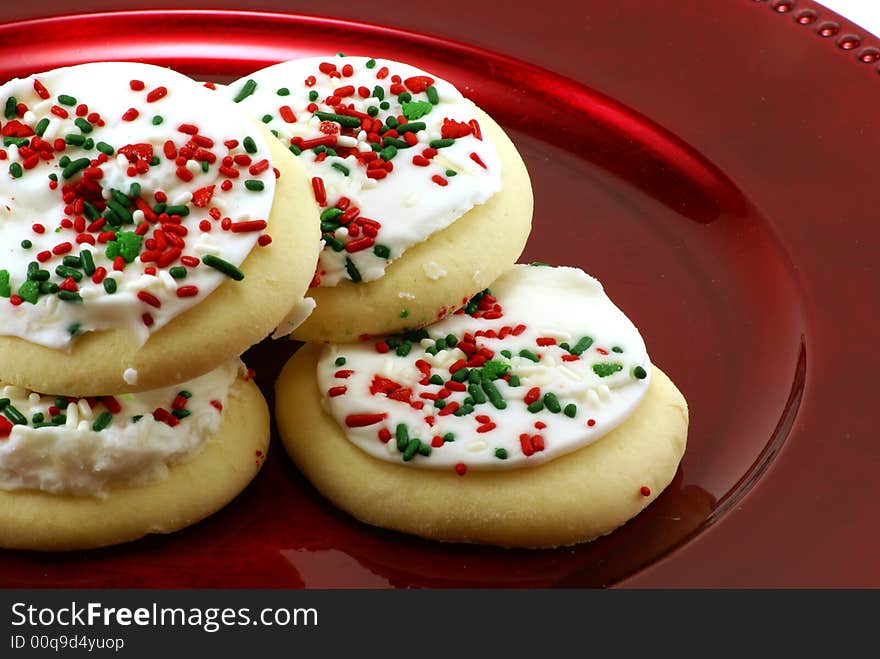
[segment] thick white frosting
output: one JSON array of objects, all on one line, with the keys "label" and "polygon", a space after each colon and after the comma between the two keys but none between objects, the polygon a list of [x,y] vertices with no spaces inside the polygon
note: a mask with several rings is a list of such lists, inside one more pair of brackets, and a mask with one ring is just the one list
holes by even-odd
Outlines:
[{"label": "thick white frosting", "polygon": [[[30,423],[26,425],[14,425],[6,438],[0,432],[0,490],[39,490],[55,494],[105,496],[110,485],[143,483],[162,477],[170,464],[196,454],[208,439],[217,432],[229,389],[243,367],[237,358],[196,379],[170,387],[134,394],[125,394],[114,397],[120,408],[105,429],[97,431],[92,428],[109,406],[102,400],[73,399],[59,412],[67,418],[60,426],[34,427],[30,421],[37,412],[50,419],[49,408],[55,404],[55,398],[12,386],[0,386],[0,399],[7,399]],[[159,407],[169,414],[180,391],[190,392],[184,408],[189,414],[173,427],[165,421],[154,418],[153,414]]]},{"label": "thick white frosting", "polygon": [[[458,313],[426,328],[429,337],[413,343],[408,356],[400,357],[394,348],[384,352],[387,340],[354,345],[326,345],[316,370],[324,405],[352,442],[374,457],[401,464],[403,457],[395,433],[399,424],[406,424],[409,438],[418,438],[422,444],[434,443],[430,455],[417,454],[404,463],[413,467],[450,468],[459,465],[474,469],[511,469],[541,463],[592,443],[621,423],[634,411],[649,386],[650,364],[645,345],[636,327],[606,296],[600,282],[576,268],[515,266],[492,285],[491,293],[498,301],[488,306],[490,319]],[[520,379],[519,387],[495,378],[493,384],[507,407],[498,410],[490,401],[473,405],[473,412],[463,416],[444,414],[421,394],[434,395],[449,387],[450,369],[470,358],[460,347],[466,334],[490,333],[490,336],[476,336],[476,348],[486,348],[494,353],[490,361]],[[440,349],[435,356],[426,351],[439,338],[453,335],[459,341],[454,348]],[[376,374],[397,383],[404,391],[390,397],[377,386]],[[525,399],[533,388],[539,388],[542,411],[529,412]],[[447,405],[456,403],[462,407],[469,391],[449,391]],[[360,418],[360,422],[375,421],[359,427],[351,415],[385,414],[381,420]],[[425,383],[427,363],[431,375],[442,377],[442,384]],[[575,348],[584,337],[590,337],[590,346],[581,352]],[[455,440],[442,443],[437,439],[451,432]],[[492,318],[494,304],[501,304],[500,317]],[[559,402],[559,411],[553,412],[551,392]],[[506,334],[505,339],[490,337],[492,332]],[[411,403],[422,400],[423,409],[415,409]],[[510,351],[510,358],[501,354],[502,349]]]},{"label": "thick white frosting", "polygon": [[[111,199],[111,188],[129,196],[133,182],[140,185],[141,198],[151,209],[157,207],[156,193],[166,194],[168,206],[185,206],[189,213],[180,219],[181,257],[215,256],[238,267],[253,249],[262,230],[238,232],[221,228],[225,217],[232,223],[268,219],[274,194],[275,179],[268,147],[257,128],[239,109],[183,75],[164,68],[144,64],[112,62],[68,67],[9,81],[0,87],[0,112],[4,110],[11,97],[28,108],[20,118],[12,119],[25,125],[24,134],[39,128],[49,146],[71,134],[74,140],[91,139],[97,147],[69,144],[31,168],[21,167],[27,160],[16,145],[5,145],[5,159],[0,159],[0,269],[9,271],[11,292],[14,296],[27,277],[28,264],[63,242],[72,245],[68,254],[54,254],[38,267],[49,272],[49,282],[61,284],[66,278],[55,273],[64,256],[78,256],[83,248],[90,250],[96,268],[104,268],[117,285],[113,295],[87,273],[75,286],[83,302],[65,302],[54,294],[41,294],[36,303],[11,304],[9,295],[0,300],[0,334],[17,336],[53,348],[69,347],[78,335],[88,331],[121,328],[131,330],[142,342],[177,315],[186,311],[227,280],[227,276],[202,262],[188,266],[178,257],[164,264],[140,259],[146,252],[157,251],[173,258],[174,239],[159,241],[154,232],[163,227],[162,218],[149,224],[137,257],[120,271],[113,269],[113,260],[104,255],[108,245],[99,241],[100,232],[115,229],[111,224],[90,230],[78,225],[63,229],[61,223],[85,216],[85,226],[92,226],[92,218],[68,206],[63,198],[64,185],[79,185],[88,172],[78,171],[65,180],[60,159],[90,158],[102,170],[100,198]],[[142,173],[130,170],[132,164],[120,148],[138,144],[150,145],[158,163]],[[133,222],[118,227],[118,232],[133,232],[146,219],[143,211],[130,206]],[[181,148],[197,139],[191,160],[178,162]],[[172,278],[170,268],[186,266],[186,278]],[[249,167],[264,160],[270,164],[262,171],[250,174]],[[0,126],[8,132],[17,126],[0,114]],[[224,157],[247,156],[223,170]],[[105,156],[97,149],[101,142],[114,148],[114,154]],[[141,292],[153,295],[160,308],[137,297]],[[243,142],[249,135],[256,151],[247,153]],[[167,157],[165,145],[170,139],[177,156]],[[84,235],[98,241],[93,245],[76,241]],[[88,114],[78,118],[77,107],[88,105]],[[58,178],[57,188],[51,189],[50,174]],[[154,93],[160,86],[167,90],[166,96]],[[248,190],[245,180],[257,181],[248,185],[262,190]],[[33,243],[29,249],[22,248],[23,239]],[[33,229],[35,223],[45,228],[42,234]],[[29,149],[37,139],[28,134]],[[226,146],[229,140],[237,140],[239,146]],[[213,187],[209,202],[205,192]],[[144,273],[152,266],[156,274]],[[91,113],[99,113],[101,124]]]},{"label": "thick white frosting", "polygon": [[[346,266],[346,259],[350,259],[363,282],[380,278],[389,264],[410,248],[443,229],[477,205],[482,204],[501,189],[501,164],[497,151],[488,139],[479,139],[472,132],[441,148],[422,167],[414,164],[414,156],[421,156],[433,141],[442,139],[444,119],[467,123],[476,119],[475,106],[449,83],[412,66],[390,60],[335,56],[294,60],[265,68],[228,85],[222,92],[255,117],[264,120],[288,146],[297,138],[308,140],[327,136],[321,128],[335,130],[313,112],[335,113],[341,104],[363,114],[376,107],[376,119],[384,122],[388,116],[397,118],[406,112],[391,88],[398,75],[402,87],[427,113],[410,121],[425,123],[425,128],[414,133],[418,141],[410,148],[400,148],[390,161],[394,168],[382,180],[367,177],[368,167],[353,154],[324,157],[306,148],[299,157],[313,177],[321,178],[327,196],[323,206],[332,207],[342,198],[347,198],[360,215],[381,224],[372,246],[355,252],[335,251],[330,240],[320,256],[315,285],[330,286],[356,278]],[[335,149],[348,148],[372,154],[371,142],[385,147],[383,132],[372,134],[361,126],[344,130]],[[434,105],[418,83],[407,89],[408,79],[429,76],[437,93]],[[345,245],[365,235],[362,230],[352,237],[345,226],[333,231],[333,237]],[[356,92],[327,103],[337,89],[351,85]],[[379,86],[389,107],[383,110],[374,89]],[[389,248],[388,257],[374,253],[375,244]],[[362,89],[369,93],[365,99],[358,91]]]}]

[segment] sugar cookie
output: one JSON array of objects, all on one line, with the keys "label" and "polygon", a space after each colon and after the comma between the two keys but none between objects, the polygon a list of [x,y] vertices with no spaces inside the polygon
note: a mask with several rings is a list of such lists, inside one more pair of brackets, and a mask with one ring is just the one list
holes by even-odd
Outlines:
[{"label": "sugar cookie", "polygon": [[268,406],[254,383],[242,379],[239,360],[232,360],[197,379],[165,389],[94,399],[70,399],[41,396],[13,386],[0,387],[0,538],[0,547],[57,550],[96,547],[133,540],[149,533],[168,533],[188,526],[221,508],[244,488],[263,464],[269,438]]},{"label": "sugar cookie", "polygon": [[265,122],[308,169],[321,211],[321,227],[325,245],[309,295],[316,300],[317,309],[291,336],[301,340],[357,341],[364,334],[375,335],[428,324],[452,310],[496,278],[520,256],[531,226],[532,198],[528,174],[518,152],[500,127],[449,83],[409,65],[388,60],[341,56],[294,60],[262,69],[229,85],[224,92],[248,112]]},{"label": "sugar cookie", "polygon": [[234,106],[180,73],[146,64],[111,62],[68,67],[13,80],[0,87],[0,106],[6,110],[0,129],[6,142],[0,188],[0,372],[4,381],[40,391],[84,395],[152,389],[200,375],[259,341],[303,298],[320,247],[308,177],[299,163]]},{"label": "sugar cookie", "polygon": [[524,547],[553,547],[591,540],[620,526],[650,503],[671,482],[685,448],[688,415],[686,402],[670,380],[650,362],[642,338],[629,320],[608,300],[598,281],[573,268],[516,266],[459,312],[426,329],[358,345],[305,346],[290,361],[277,381],[276,416],[286,448],[305,475],[335,504],[367,523],[436,539]]}]

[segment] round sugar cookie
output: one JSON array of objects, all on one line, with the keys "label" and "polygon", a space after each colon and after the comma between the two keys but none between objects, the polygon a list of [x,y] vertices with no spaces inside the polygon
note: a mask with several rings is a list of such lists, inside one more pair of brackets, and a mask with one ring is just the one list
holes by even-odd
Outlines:
[{"label": "round sugar cookie", "polygon": [[277,383],[276,419],[286,450],[307,479],[335,505],[365,523],[435,540],[528,548],[549,548],[589,541],[616,529],[643,510],[672,480],[685,448],[689,412],[685,400],[666,375],[654,366],[648,391],[637,409],[625,422],[593,444],[535,467],[508,471],[468,471],[463,477],[452,471],[412,469],[375,458],[348,441],[337,423],[323,409],[314,378],[320,347],[308,344],[298,351],[284,369]]},{"label": "round sugar cookie", "polygon": [[368,342],[310,347],[294,356],[278,380],[276,410],[279,429],[291,455],[317,487],[341,507],[374,524],[440,539],[529,547],[556,546],[590,540],[621,525],[651,501],[672,479],[685,447],[688,406],[667,377],[651,365],[643,339],[631,321],[608,299],[600,283],[576,268],[521,266],[513,267],[454,314],[433,325]]},{"label": "round sugar cookie", "polygon": [[0,101],[7,112],[0,131],[13,138],[0,180],[3,218],[0,231],[0,367],[3,381],[40,391],[79,396],[149,390],[193,378],[236,356],[269,334],[301,301],[312,275],[321,244],[309,178],[299,162],[264,129],[214,92],[171,70],[144,64],[112,62],[73,66],[7,82],[0,89]]},{"label": "round sugar cookie", "polygon": [[309,294],[318,307],[291,335],[295,340],[344,342],[428,324],[447,314],[496,278],[520,256],[530,230],[533,201],[528,173],[517,150],[501,128],[449,83],[410,65],[388,60],[338,56],[294,60],[265,68],[228,85],[226,94],[273,129],[309,170],[321,210],[323,249]]},{"label": "round sugar cookie", "polygon": [[[54,551],[91,548],[131,541],[152,533],[170,533],[191,525],[219,510],[240,493],[258,472],[265,458],[269,440],[269,412],[265,401],[255,383],[234,376],[222,407],[222,414],[215,432],[194,449],[194,454],[184,456],[164,469],[158,469],[144,482],[122,482],[119,478],[102,483],[98,495],[78,491],[95,485],[85,477],[77,481],[75,473],[46,470],[44,486],[73,489],[79,493],[52,492],[33,489],[0,489],[0,547]],[[116,454],[108,448],[107,464],[121,471],[133,471],[139,463],[132,450],[119,448]],[[8,466],[9,456],[0,454],[0,481],[11,478]],[[30,464],[26,472],[28,479],[39,473],[36,465]],[[194,390],[193,401],[200,394]],[[141,462],[151,462],[145,456]]]}]

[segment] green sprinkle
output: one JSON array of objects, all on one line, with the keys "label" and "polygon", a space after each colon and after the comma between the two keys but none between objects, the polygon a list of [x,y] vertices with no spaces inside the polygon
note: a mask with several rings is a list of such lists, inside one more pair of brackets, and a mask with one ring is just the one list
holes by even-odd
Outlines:
[{"label": "green sprinkle", "polygon": [[238,93],[233,99],[234,102],[238,103],[254,93],[257,87],[257,83],[252,79],[248,79],[244,84]]},{"label": "green sprinkle", "polygon": [[291,92],[288,88],[284,87],[277,89],[276,94],[279,96],[289,96]]},{"label": "green sprinkle", "polygon": [[447,169],[446,171],[445,169],[445,174],[449,177],[453,177],[457,175],[458,171],[457,173],[456,171],[451,169]]},{"label": "green sprinkle", "polygon": [[64,301],[78,303],[83,301],[79,293],[63,290],[59,290],[57,294],[58,298]]},{"label": "green sprinkle", "polygon": [[172,266],[168,271],[172,278],[177,279],[181,279],[186,278],[187,274],[187,269],[183,266]]},{"label": "green sprinkle", "polygon": [[377,257],[386,259],[390,257],[390,248],[387,246],[378,244],[374,246],[373,252]]},{"label": "green sprinkle", "polygon": [[520,381],[519,377],[515,375],[511,375],[507,381],[509,387],[516,387],[520,386]]},{"label": "green sprinkle", "polygon": [[236,281],[240,281],[244,279],[245,275],[236,267],[230,263],[214,255],[208,254],[202,257],[202,260],[204,264],[217,270],[228,277]]},{"label": "green sprinkle", "polygon": [[455,440],[455,434],[450,432],[443,435],[443,438],[444,442],[454,442]]},{"label": "green sprinkle", "polygon": [[421,443],[419,439],[413,437],[407,444],[403,452],[403,456],[402,457],[403,461],[410,461],[415,455],[418,451]]},{"label": "green sprinkle", "polygon": [[424,443],[420,443],[418,451],[419,454],[426,457],[430,455],[432,451],[431,445]]},{"label": "green sprinkle", "polygon": [[121,224],[131,224],[134,222],[132,214],[125,206],[117,201],[113,197],[107,201],[107,207],[112,210],[115,215],[119,218]]},{"label": "green sprinkle", "polygon": [[468,375],[468,381],[473,384],[480,384],[482,380],[481,373],[478,369],[471,369]]},{"label": "green sprinkle", "polygon": [[429,142],[429,147],[436,149],[443,148],[451,146],[455,143],[455,140],[451,138],[446,138],[442,139],[436,139]]},{"label": "green sprinkle", "polygon": [[418,119],[426,115],[433,109],[433,105],[429,102],[421,101],[414,101],[412,102],[404,102],[402,105],[403,114],[411,121]]},{"label": "green sprinkle", "polygon": [[190,213],[189,207],[184,204],[177,205],[166,205],[164,212],[170,215],[178,215],[182,217],[188,216]]},{"label": "green sprinkle", "polygon": [[500,354],[509,359],[513,356],[510,350],[505,349],[500,351]]},{"label": "green sprinkle", "polygon": [[301,148],[295,145],[291,145],[288,147],[290,152],[297,156],[301,155],[302,151]]},{"label": "green sprinkle", "polygon": [[397,447],[400,452],[404,451],[410,441],[407,425],[402,423],[397,425],[395,433]]},{"label": "green sprinkle", "polygon": [[647,373],[645,369],[641,366],[636,366],[632,372],[633,377],[637,379],[644,379],[647,377]]},{"label": "green sprinkle", "polygon": [[502,448],[496,448],[494,452],[495,457],[499,459],[503,460],[507,459],[508,455],[506,449]]},{"label": "green sprinkle", "polygon": [[72,336],[76,336],[80,332],[82,327],[80,323],[73,323],[67,327],[68,333]]},{"label": "green sprinkle", "polygon": [[65,155],[60,158],[58,163],[61,168],[66,167],[71,161],[70,157],[66,155]]},{"label": "green sprinkle", "polygon": [[623,365],[619,363],[598,363],[593,365],[593,371],[600,377],[607,377],[623,369]]},{"label": "green sprinkle", "polygon": [[571,348],[570,353],[579,356],[588,349],[593,344],[593,340],[590,336],[585,336],[578,341],[575,346]]},{"label": "green sprinkle", "polygon": [[113,419],[113,416],[110,412],[106,411],[99,415],[92,425],[92,430],[96,432],[102,431],[109,426]]},{"label": "green sprinkle", "polygon": [[187,390],[180,390],[177,395],[186,399],[190,399],[192,397],[192,393]]},{"label": "green sprinkle", "polygon": [[438,409],[442,409],[446,406],[447,402],[443,399],[442,399],[437,398],[434,402],[434,407]]},{"label": "green sprinkle", "polygon": [[444,382],[443,378],[439,375],[437,374],[433,374],[429,379],[430,384],[441,385],[441,387],[444,383]]},{"label": "green sprinkle", "polygon": [[390,103],[387,101],[381,101],[379,107],[383,110],[388,110],[390,107]]},{"label": "green sprinkle", "polygon": [[64,140],[66,144],[77,146],[82,146],[85,142],[85,137],[80,134],[71,133],[64,136]]},{"label": "green sprinkle", "polygon": [[8,136],[4,136],[3,139],[3,145],[6,146],[16,145],[16,146],[20,147],[29,145],[29,140],[25,138],[20,138]]},{"label": "green sprinkle", "polygon": [[540,361],[539,357],[533,352],[526,349],[522,349],[518,354],[519,356],[527,359],[531,361],[536,363]]},{"label": "green sprinkle", "polygon": [[267,124],[272,121],[273,118],[271,114],[266,114],[261,117],[261,119],[262,123]]},{"label": "green sprinkle", "polygon": [[488,398],[490,403],[497,409],[504,409],[508,406],[506,403],[492,381],[488,377],[483,377],[482,380],[481,385]]},{"label": "green sprinkle", "polygon": [[74,124],[85,134],[91,133],[93,129],[92,125],[85,119],[81,117],[79,117],[74,120]]},{"label": "green sprinkle", "polygon": [[624,352],[623,348],[622,348],[619,346],[614,346],[611,351],[619,354]]},{"label": "green sprinkle", "polygon": [[440,101],[438,92],[434,85],[431,85],[426,88],[425,92],[429,102],[433,105],[437,105]]},{"label": "green sprinkle", "polygon": [[256,144],[254,140],[250,136],[246,136],[243,140],[243,145],[247,153],[252,154],[256,153],[258,149]]},{"label": "green sprinkle", "polygon": [[25,280],[20,286],[17,293],[22,299],[32,304],[36,304],[39,297],[39,283],[32,280]]},{"label": "green sprinkle", "polygon": [[402,125],[398,125],[397,130],[399,134],[410,132],[414,133],[425,129],[427,125],[423,122],[410,122]]},{"label": "green sprinkle", "polygon": [[339,162],[335,162],[331,164],[332,168],[340,172],[345,176],[349,176],[350,171],[348,167]]},{"label": "green sprinkle", "polygon": [[133,423],[136,423],[140,421],[143,417],[143,415],[136,415],[131,418],[131,419]]},{"label": "green sprinkle", "polygon": [[84,204],[84,213],[87,218],[92,221],[96,220],[100,217],[100,213],[97,209],[91,202],[85,201]]},{"label": "green sprinkle", "polygon": [[559,413],[561,410],[561,406],[555,394],[548,392],[543,397],[543,401],[546,407],[550,412],[555,413]]},{"label": "green sprinkle", "polygon": [[39,283],[40,294],[56,294],[59,290],[59,286],[53,282],[44,281]]},{"label": "green sprinkle", "polygon": [[115,150],[113,146],[105,142],[101,141],[96,143],[97,150],[109,156],[114,154]]},{"label": "green sprinkle", "polygon": [[493,380],[500,378],[509,372],[510,368],[510,365],[497,360],[490,360],[484,364],[482,370],[483,376]]},{"label": "green sprinkle", "polygon": [[538,413],[544,409],[544,404],[541,400],[537,400],[527,406],[528,411],[532,413]]},{"label": "green sprinkle", "polygon": [[385,122],[389,129],[396,129],[398,126],[398,120],[393,116],[389,116],[385,118]]},{"label": "green sprinkle", "polygon": [[462,383],[468,380],[469,373],[469,369],[465,368],[461,368],[451,375],[451,379],[457,382]]},{"label": "green sprinkle", "polygon": [[473,400],[474,404],[480,404],[484,403],[488,400],[486,396],[483,392],[479,385],[475,384],[468,384],[468,392]]},{"label": "green sprinkle", "polygon": [[376,62],[375,59],[370,58],[365,64],[366,68],[371,69],[372,69],[376,66]]},{"label": "green sprinkle", "polygon": [[90,159],[84,157],[73,160],[66,166],[62,169],[62,176],[64,179],[68,179],[85,168],[89,167],[90,163]]},{"label": "green sprinkle", "polygon": [[345,365],[347,361],[345,357],[338,357],[334,362],[337,367],[340,367]]},{"label": "green sprinkle", "polygon": [[324,233],[323,238],[328,246],[329,245],[334,251],[339,252],[343,251],[344,245],[340,240],[336,239],[333,235],[329,233]]},{"label": "green sprinkle", "polygon": [[64,266],[78,268],[82,268],[82,262],[79,256],[72,255],[67,255],[63,256],[62,262]]},{"label": "green sprinkle", "polygon": [[405,319],[409,316],[409,312],[408,309],[402,309],[399,313],[399,318]]},{"label": "green sprinkle", "polygon": [[369,116],[371,117],[375,117],[377,116],[379,112],[379,108],[376,106],[368,106],[366,111]]},{"label": "green sprinkle", "polygon": [[31,241],[27,239],[23,239],[20,244],[23,249],[28,249],[32,248],[33,245]]},{"label": "green sprinkle", "polygon": [[362,276],[354,263],[349,257],[346,257],[345,262],[345,268],[348,275],[351,280],[356,283],[360,282],[362,280]]},{"label": "green sprinkle", "polygon": [[407,356],[410,352],[412,348],[412,341],[404,340],[396,350],[396,354],[401,357]]},{"label": "green sprinkle", "polygon": [[93,275],[96,269],[92,253],[87,248],[80,251],[80,259],[84,273],[88,276]]},{"label": "green sprinkle", "polygon": [[330,207],[322,211],[319,217],[320,221],[325,222],[332,222],[337,221],[344,211],[338,208],[334,207]]},{"label": "green sprinkle", "polygon": [[392,160],[397,154],[397,148],[393,146],[387,146],[378,153],[383,160],[388,161]]},{"label": "green sprinkle", "polygon": [[15,96],[10,96],[7,100],[5,106],[5,110],[4,114],[7,119],[15,119],[17,116],[17,100]]},{"label": "green sprinkle", "polygon": [[43,422],[45,417],[43,413],[35,413],[32,417],[32,423],[37,424],[38,424]]},{"label": "green sprinkle", "polygon": [[103,286],[105,290],[108,294],[112,294],[116,292],[117,288],[117,283],[115,279],[107,277],[103,281]]},{"label": "green sprinkle", "polygon": [[12,162],[9,167],[9,172],[12,177],[16,178],[20,178],[23,174],[23,169],[21,165],[17,162]]},{"label": "green sprinkle", "polygon": [[170,413],[174,416],[179,419],[185,418],[191,415],[191,411],[184,409],[175,409]]},{"label": "green sprinkle", "polygon": [[58,101],[61,105],[70,106],[74,106],[77,102],[76,98],[68,95],[63,94],[58,96]]},{"label": "green sprinkle", "polygon": [[577,407],[574,403],[570,403],[564,407],[563,412],[567,417],[572,418],[576,417],[577,411]]},{"label": "green sprinkle", "polygon": [[404,104],[410,102],[412,99],[412,95],[408,92],[404,92],[398,95],[397,99],[400,104]]},{"label": "green sprinkle", "polygon": [[162,124],[164,120],[162,116],[158,115],[156,115],[152,117],[151,121],[152,125],[157,126]]},{"label": "green sprinkle", "polygon": [[356,128],[361,126],[361,120],[357,117],[319,111],[317,111],[313,114],[323,121],[329,121],[337,123],[344,127]]},{"label": "green sprinkle", "polygon": [[309,100],[313,102],[317,100],[319,96],[318,92],[314,90],[313,90],[309,92],[308,96]]},{"label": "green sprinkle", "polygon": [[160,159],[158,156],[154,156],[151,160],[149,164],[151,165],[149,166],[156,166],[160,164]]},{"label": "green sprinkle", "polygon": [[263,181],[254,179],[248,179],[243,182],[247,190],[254,191],[263,191],[265,187]]},{"label": "green sprinkle", "polygon": [[10,403],[8,399],[2,399],[7,401],[2,413],[15,425],[27,425],[27,419],[19,410]]},{"label": "green sprinkle", "polygon": [[51,423],[56,426],[59,426],[65,424],[67,419],[66,415],[60,413],[55,415],[51,419]]},{"label": "green sprinkle", "polygon": [[35,130],[36,135],[42,137],[49,125],[50,121],[49,119],[45,117],[39,121],[36,125],[34,130]]}]

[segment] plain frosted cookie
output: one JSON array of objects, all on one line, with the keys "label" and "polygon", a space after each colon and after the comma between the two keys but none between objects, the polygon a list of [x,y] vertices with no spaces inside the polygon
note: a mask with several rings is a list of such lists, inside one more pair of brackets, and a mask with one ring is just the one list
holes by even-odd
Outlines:
[{"label": "plain frosted cookie", "polygon": [[530,230],[533,200],[528,173],[514,145],[495,122],[447,82],[410,65],[383,59],[338,56],[295,60],[268,67],[230,84],[224,92],[253,116],[265,122],[308,169],[321,212],[321,231],[325,243],[309,294],[318,307],[291,336],[304,341],[354,342],[364,335],[378,335],[435,322],[491,283],[520,256]]},{"label": "plain frosted cookie", "polygon": [[152,389],[201,375],[267,336],[301,301],[312,275],[320,246],[316,212],[307,175],[295,158],[233,105],[183,75],[164,68],[134,63],[94,63],[50,71],[11,81],[0,87],[1,130],[6,144],[0,174],[0,371],[3,382],[69,395],[88,395]]},{"label": "plain frosted cookie", "polygon": [[658,368],[651,365],[641,336],[626,316],[609,301],[598,281],[573,268],[516,266],[459,312],[424,330],[357,345],[304,346],[286,365],[276,385],[276,417],[284,445],[301,471],[330,501],[366,523],[433,539],[532,548],[571,545],[609,533],[645,508],[672,480],[687,444],[688,408],[681,394]]},{"label": "plain frosted cookie", "polygon": [[42,396],[14,386],[0,388],[0,547],[55,551],[96,547],[130,541],[151,533],[168,533],[189,526],[223,507],[247,485],[263,464],[269,440],[269,416],[266,403],[254,382],[244,379],[241,361],[233,360],[194,380],[161,390],[109,397],[73,399]]}]

